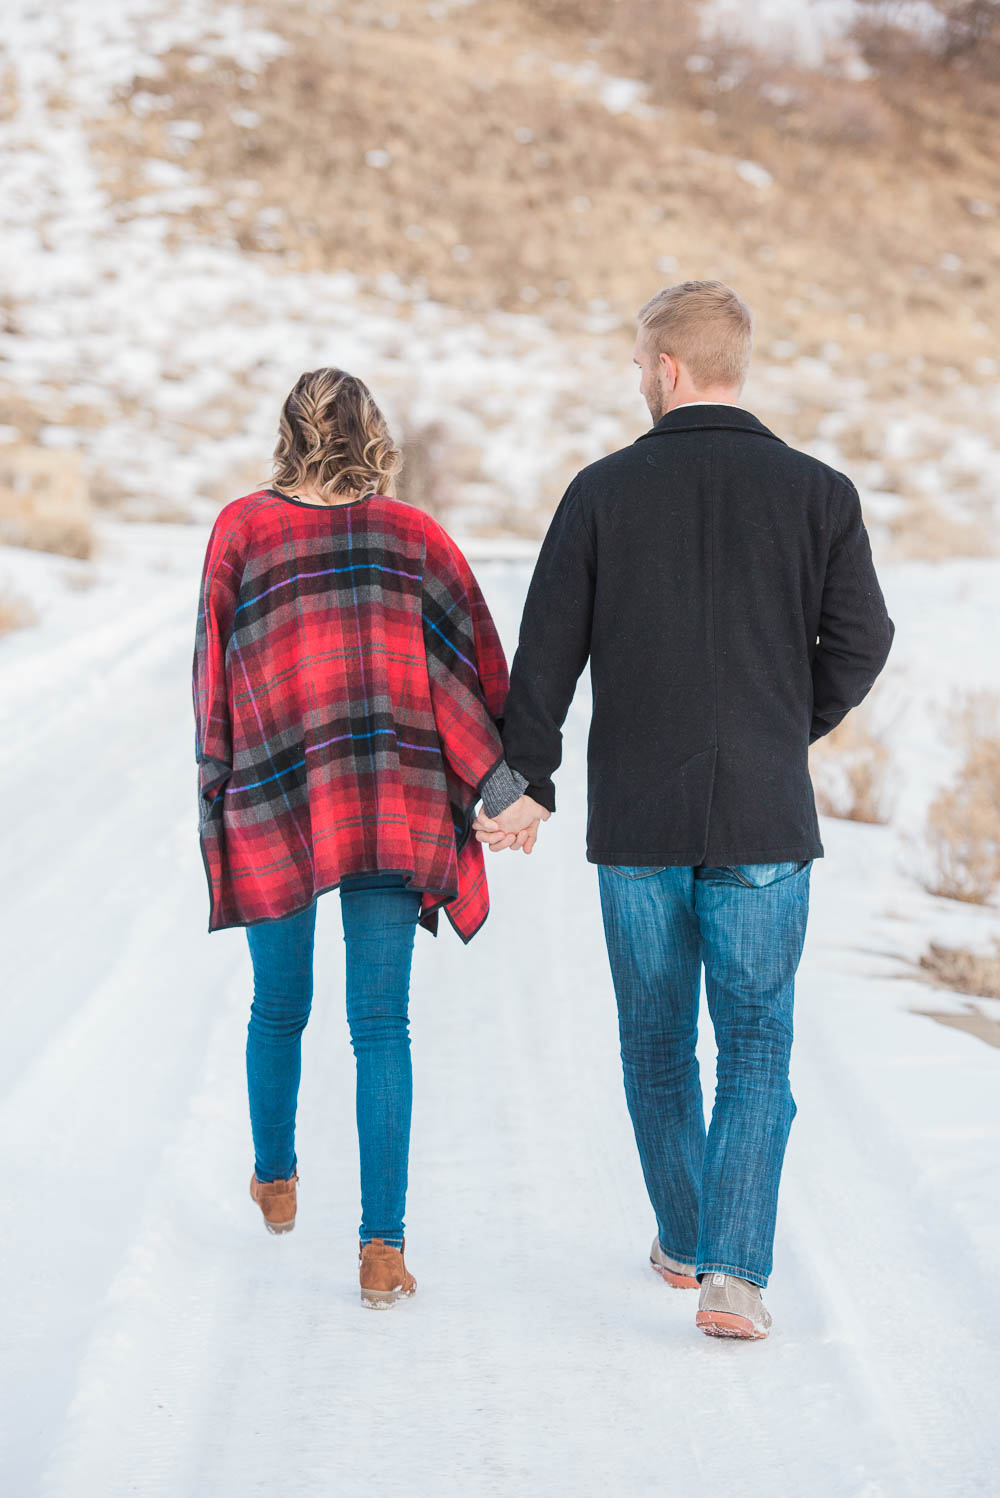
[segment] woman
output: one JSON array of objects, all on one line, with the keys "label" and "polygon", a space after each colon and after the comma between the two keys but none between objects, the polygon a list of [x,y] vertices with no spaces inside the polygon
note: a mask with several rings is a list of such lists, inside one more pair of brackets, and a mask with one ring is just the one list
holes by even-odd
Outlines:
[{"label": "woman", "polygon": [[[490,907],[481,846],[470,830],[478,799],[494,814],[517,798],[526,783],[505,765],[498,727],[508,685],[506,661],[489,611],[464,555],[431,516],[391,496],[401,456],[366,385],[336,368],[303,373],[283,405],[270,485],[227,504],[216,519],[205,558],[193,667],[200,838],[210,893],[209,930],[246,926],[255,983],[245,1052],[255,1164],[249,1189],[271,1233],[294,1227],[298,1176],[294,1139],[302,1034],[311,1008],[316,896],[339,887],[346,948],[347,1013],[357,1069],[357,1114],[361,1169],[360,1279],[363,1304],[382,1308],[417,1288],[403,1258],[411,1095],[407,997],[416,925],[435,933],[442,907],[465,943],[481,928]],[[516,842],[530,852],[531,833]]]}]

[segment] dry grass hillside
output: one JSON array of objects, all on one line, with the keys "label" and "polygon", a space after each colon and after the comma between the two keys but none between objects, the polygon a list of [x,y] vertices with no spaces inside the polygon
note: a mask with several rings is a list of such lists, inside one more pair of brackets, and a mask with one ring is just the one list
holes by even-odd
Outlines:
[{"label": "dry grass hillside", "polygon": [[[398,0],[392,8],[291,2],[258,7],[262,21],[291,44],[258,79],[231,69],[192,71],[185,51],[171,53],[160,76],[137,77],[122,102],[140,105],[114,114],[100,135],[109,179],[125,210],[143,186],[134,173],[143,156],[173,155],[227,193],[220,206],[192,211],[191,223],[298,266],[388,272],[423,284],[432,298],[473,310],[497,306],[560,317],[599,299],[627,317],[649,290],[678,275],[721,275],[744,290],[772,344],[791,339],[801,352],[818,354],[835,339],[846,363],[888,357],[882,381],[909,387],[913,360],[925,360],[930,387],[945,365],[975,383],[1000,334],[994,289],[1000,266],[1000,167],[995,150],[1000,82],[910,54],[906,63],[864,79],[806,69],[697,39],[694,9],[681,3],[500,3],[452,8]],[[632,109],[620,108],[605,80],[624,77],[643,80],[647,90]]]},{"label": "dry grass hillside", "polygon": [[[566,361],[562,401],[605,448],[633,436],[642,419],[615,394],[591,406],[599,364],[626,379],[635,308],[661,284],[716,275],[739,287],[756,313],[757,351],[747,402],[786,436],[856,474],[884,537],[912,556],[991,552],[997,544],[996,496],[1000,457],[993,435],[1000,326],[994,290],[1000,268],[1000,164],[993,146],[1000,109],[994,50],[926,51],[878,23],[885,6],[869,4],[867,28],[816,69],[700,32],[701,8],[687,0],[393,1],[391,8],[346,0],[264,0],[238,23],[276,33],[282,44],[260,66],[246,67],[191,41],[157,49],[85,119],[88,151],[116,224],[176,261],[195,243],[223,247],[271,273],[349,271],[372,306],[388,296],[399,342],[383,341],[377,371],[407,364],[407,322],[428,299],[471,325],[508,313],[530,314],[563,341],[549,361]],[[227,367],[229,392],[156,428],[180,452],[257,427],[261,438],[204,482],[201,492],[215,499],[256,474],[269,449],[277,380],[245,360]],[[0,418],[25,440],[57,421],[77,427],[97,502],[115,505],[130,485],[119,464],[91,455],[102,406],[42,406],[16,384],[0,385]],[[479,465],[475,450],[512,420],[512,406],[493,405],[488,385],[468,393],[469,414],[449,451],[454,484],[467,498],[499,493],[496,466]],[[568,475],[538,475],[534,505],[514,526],[536,534]],[[448,409],[415,420],[449,467]],[[116,412],[142,420],[147,394],[117,389]],[[218,318],[260,318],[260,303],[242,294]],[[189,378],[173,355],[161,354],[160,385]],[[52,88],[46,103],[55,125],[71,103]],[[525,388],[531,387],[534,348],[524,343]],[[19,307],[7,302],[7,332],[19,328]],[[7,116],[17,119],[17,87],[7,90]],[[154,513],[177,513],[172,498]]]}]

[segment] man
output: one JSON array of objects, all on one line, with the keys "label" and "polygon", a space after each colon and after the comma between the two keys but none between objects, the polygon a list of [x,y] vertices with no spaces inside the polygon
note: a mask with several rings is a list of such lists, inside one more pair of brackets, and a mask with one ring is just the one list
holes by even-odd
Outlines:
[{"label": "man", "polygon": [[[504,715],[503,742],[513,781],[486,785],[476,835],[494,848],[533,848],[540,822],[556,810],[552,777],[561,760],[561,729],[580,673],[590,657],[594,707],[588,749],[587,858],[597,866],[603,919],[618,1008],[626,1096],[657,1227],[650,1262],[671,1286],[700,1288],[696,1322],[707,1334],[761,1339],[772,1323],[761,1296],[770,1276],[779,1181],[789,1129],[797,1109],[789,1085],[794,980],[806,931],[811,861],[823,854],[808,766],[808,745],[835,727],[867,695],[886,660],[894,631],[876,578],[856,487],[841,472],[789,446],[739,403],[753,342],[750,310],[729,286],[694,280],[663,290],[640,310],[634,356],[654,426],[628,447],[584,468],[570,483],[544,539],[528,592]],[[706,1137],[696,1046],[701,966],[718,1048],[716,1097]]]}]

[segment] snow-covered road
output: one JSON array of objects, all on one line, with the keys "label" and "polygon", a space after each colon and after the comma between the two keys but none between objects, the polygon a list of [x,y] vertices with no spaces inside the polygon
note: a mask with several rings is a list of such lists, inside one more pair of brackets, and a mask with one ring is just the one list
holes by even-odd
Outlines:
[{"label": "snow-covered road", "polygon": [[[8,855],[0,869],[4,915],[0,1127],[6,1150],[0,1351],[1,1491],[10,1498],[230,1498],[395,1493],[407,1498],[529,1498],[533,1494],[847,1498],[981,1498],[998,1493],[1000,1051],[908,1012],[930,994],[902,976],[898,953],[919,951],[940,903],[919,891],[893,829],[827,822],[798,994],[792,1082],[798,1106],[782,1185],[767,1342],[745,1345],[706,1339],[693,1328],[696,1295],[668,1290],[646,1265],[653,1228],[622,1095],[615,1014],[593,869],[584,859],[586,683],[567,722],[558,814],[543,829],[536,854],[491,857],[492,917],[467,949],[445,924],[437,941],[418,931],[411,1006],[416,1090],[407,1240],[420,1293],[385,1317],[362,1311],[356,1290],[357,1153],[337,895],[320,900],[315,1008],[306,1038],[299,1122],[300,1219],[289,1238],[266,1236],[246,1190],[252,1164],[243,1061],[250,969],[243,932],[206,933],[207,899],[196,838],[189,672],[201,537],[165,529],[145,541],[167,559],[107,601],[81,594],[3,647],[0,752]],[[511,653],[529,564],[492,560],[476,567]],[[903,568],[886,592],[898,626],[926,611],[922,589]],[[700,1045],[706,1103],[712,1103],[714,1044],[706,1014]],[[907,668],[904,627],[893,668]]]}]

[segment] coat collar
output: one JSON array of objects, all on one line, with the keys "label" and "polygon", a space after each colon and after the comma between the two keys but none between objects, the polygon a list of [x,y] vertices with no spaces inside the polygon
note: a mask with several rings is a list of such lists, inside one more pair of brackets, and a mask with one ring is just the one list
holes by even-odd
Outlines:
[{"label": "coat collar", "polygon": [[680,406],[668,412],[648,431],[635,440],[666,435],[682,430],[730,428],[784,441],[771,431],[754,415],[744,408],[724,403],[707,403]]}]

